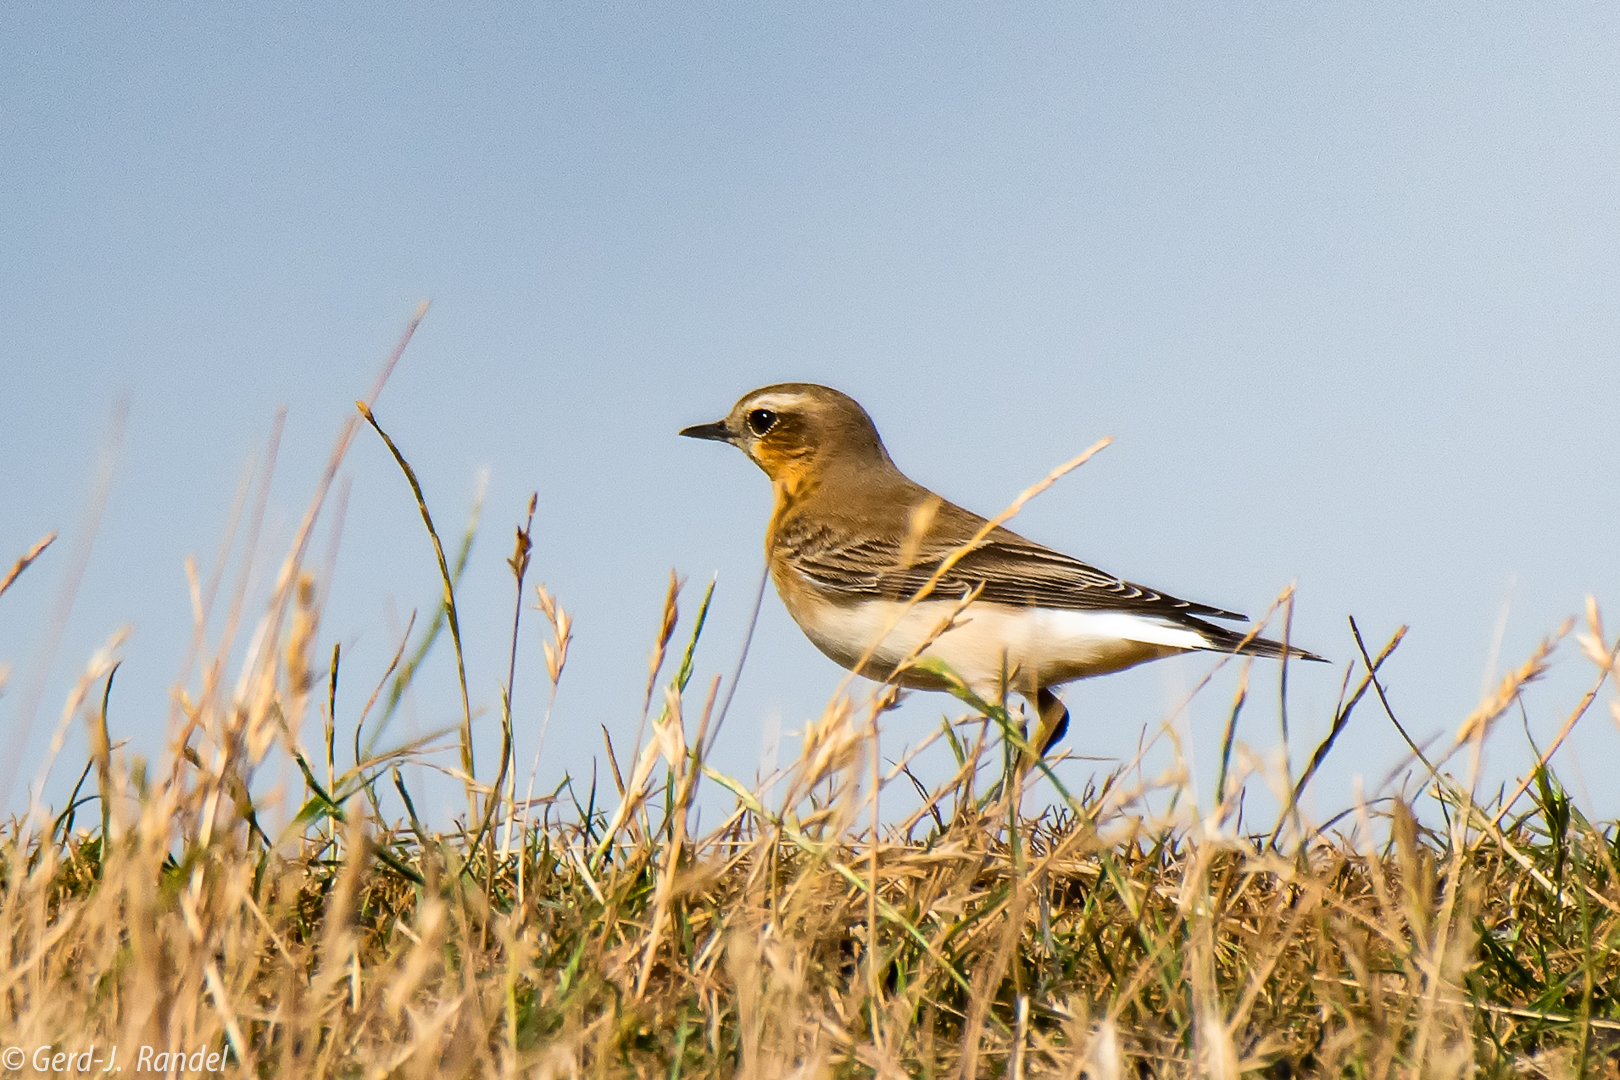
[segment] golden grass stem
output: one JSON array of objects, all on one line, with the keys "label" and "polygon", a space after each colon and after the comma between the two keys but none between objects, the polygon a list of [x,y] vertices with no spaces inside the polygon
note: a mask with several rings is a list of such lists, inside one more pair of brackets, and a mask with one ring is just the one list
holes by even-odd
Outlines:
[{"label": "golden grass stem", "polygon": [[[51,613],[39,641],[37,658],[31,677],[22,694],[12,721],[12,743],[23,746],[30,735],[46,688],[46,684],[82,582],[105,509],[128,416],[129,404],[127,397],[120,397],[113,406],[89,491],[66,565],[51,608]],[[0,801],[9,798],[21,755],[8,753],[0,763]],[[8,586],[32,560],[20,561],[8,575]],[[32,553],[35,558],[48,546],[48,540],[37,543]]]},{"label": "golden grass stem", "polygon": [[39,540],[15,562],[4,578],[0,580],[0,596],[4,595],[18,578],[55,540],[58,534],[53,530]]},{"label": "golden grass stem", "polygon": [[1526,773],[1514,790],[1502,803],[1492,820],[1492,825],[1499,826],[1511,807],[1523,796],[1539,771],[1544,769],[1579,721],[1585,714],[1614,670],[1617,658],[1620,658],[1620,640],[1610,652],[1607,664],[1601,667],[1597,678],[1566,719],[1554,738],[1540,755],[1535,766]]}]

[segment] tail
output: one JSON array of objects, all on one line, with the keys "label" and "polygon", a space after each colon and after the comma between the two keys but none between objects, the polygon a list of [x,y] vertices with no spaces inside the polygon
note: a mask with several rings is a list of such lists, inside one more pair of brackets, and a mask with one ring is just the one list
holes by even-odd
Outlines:
[{"label": "tail", "polygon": [[1329,662],[1326,658],[1291,644],[1286,646],[1274,640],[1257,637],[1245,641],[1246,635],[1196,619],[1196,631],[1208,641],[1210,650],[1275,659],[1284,658],[1318,662]]}]

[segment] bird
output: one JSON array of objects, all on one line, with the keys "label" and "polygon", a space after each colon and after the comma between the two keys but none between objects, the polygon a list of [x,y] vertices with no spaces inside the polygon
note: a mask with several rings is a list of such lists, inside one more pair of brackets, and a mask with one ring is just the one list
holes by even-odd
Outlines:
[{"label": "bird", "polygon": [[850,395],[813,383],[778,383],[744,394],[722,420],[682,428],[680,436],[733,444],[771,480],[774,499],[764,541],[770,575],[789,614],[818,650],[849,671],[900,687],[928,690],[952,689],[941,664],[984,701],[1001,700],[1009,688],[1028,699],[1038,722],[1030,745],[1044,755],[1067,731],[1070,712],[1053,689],[1075,680],[1116,672],[1158,658],[1198,651],[1322,661],[1312,652],[1219,625],[1248,620],[1243,615],[1131,583],[1024,537],[944,499],[911,479],[894,464],[868,412]]}]

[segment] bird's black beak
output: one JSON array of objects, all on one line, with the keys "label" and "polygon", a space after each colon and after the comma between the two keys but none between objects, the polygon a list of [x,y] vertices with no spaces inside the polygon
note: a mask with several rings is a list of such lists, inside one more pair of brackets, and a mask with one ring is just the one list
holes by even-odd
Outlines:
[{"label": "bird's black beak", "polygon": [[735,443],[735,439],[723,420],[711,423],[696,425],[682,429],[679,434],[686,437],[731,443]]}]

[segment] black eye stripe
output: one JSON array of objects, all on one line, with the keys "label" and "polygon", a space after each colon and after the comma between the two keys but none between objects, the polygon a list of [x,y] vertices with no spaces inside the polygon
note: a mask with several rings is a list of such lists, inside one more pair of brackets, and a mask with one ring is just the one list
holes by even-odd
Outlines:
[{"label": "black eye stripe", "polygon": [[749,428],[757,437],[761,437],[768,433],[777,423],[779,417],[773,410],[758,408],[749,412],[747,416],[747,423]]}]

